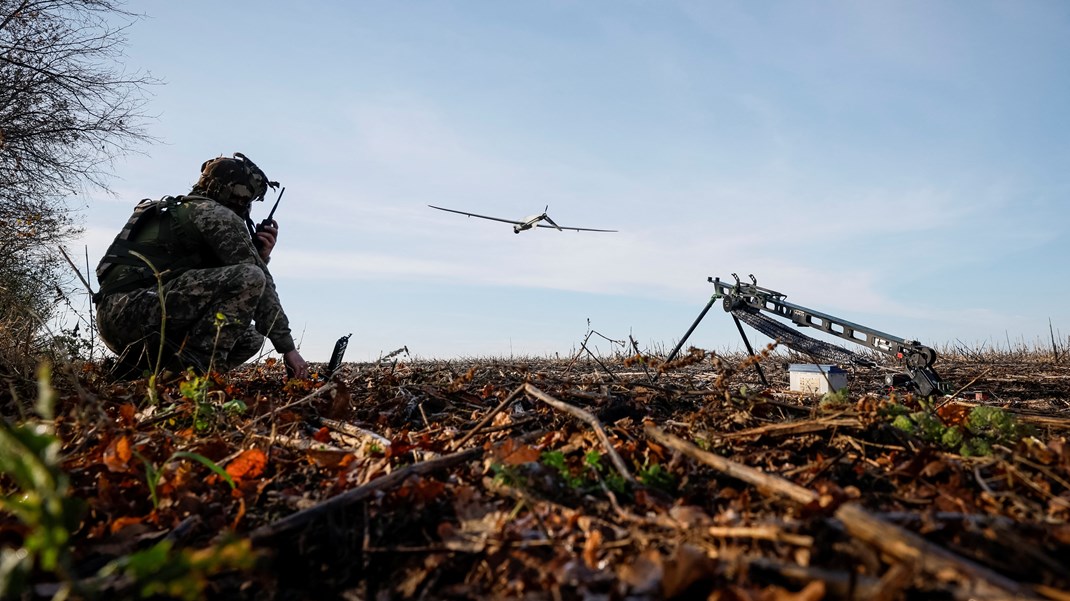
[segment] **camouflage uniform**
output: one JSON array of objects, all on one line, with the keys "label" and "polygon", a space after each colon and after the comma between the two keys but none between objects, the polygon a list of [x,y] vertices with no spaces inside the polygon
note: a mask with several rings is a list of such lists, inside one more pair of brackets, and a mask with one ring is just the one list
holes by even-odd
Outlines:
[{"label": "camouflage uniform", "polygon": [[[259,351],[266,335],[281,355],[296,348],[271,275],[253,244],[248,217],[249,198],[240,198],[245,215],[241,215],[233,202],[219,201],[207,196],[195,194],[156,201],[144,201],[138,208],[147,214],[139,221],[137,211],[101,262],[98,272],[102,292],[97,294],[97,322],[101,337],[112,351],[125,358],[125,365],[137,371],[154,365],[159,351],[161,324],[163,320],[165,348],[163,360],[170,369],[192,367],[204,372],[210,367],[223,372],[243,363]],[[151,268],[122,249],[129,247],[142,249],[162,275],[158,281]],[[161,280],[166,301],[166,319],[162,319],[158,287]],[[203,185],[204,177],[193,192],[226,196]],[[136,242],[120,244],[126,237]]]}]

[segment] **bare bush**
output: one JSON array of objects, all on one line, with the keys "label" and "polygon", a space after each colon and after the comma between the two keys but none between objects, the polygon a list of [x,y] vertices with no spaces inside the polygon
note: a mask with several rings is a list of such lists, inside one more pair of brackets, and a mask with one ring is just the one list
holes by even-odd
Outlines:
[{"label": "bare bush", "polygon": [[134,152],[136,145],[151,140],[143,128],[148,117],[143,113],[146,87],[154,82],[149,75],[126,73],[121,61],[126,29],[139,18],[112,0],[0,0],[0,376],[25,375],[39,346],[41,327],[53,312],[65,281],[59,276],[66,270],[57,248],[79,231],[71,215],[67,199],[88,189],[105,189],[116,158]]}]

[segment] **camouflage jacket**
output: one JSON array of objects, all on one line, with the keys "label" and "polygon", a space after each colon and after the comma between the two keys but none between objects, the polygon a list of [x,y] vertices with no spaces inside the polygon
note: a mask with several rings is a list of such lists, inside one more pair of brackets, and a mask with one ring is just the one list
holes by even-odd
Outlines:
[{"label": "camouflage jacket", "polygon": [[[295,348],[287,316],[281,304],[272,276],[253,244],[248,226],[243,218],[232,210],[210,198],[193,195],[149,201],[166,210],[160,211],[150,204],[146,218],[139,218],[137,211],[106,253],[97,269],[101,291],[104,295],[157,285],[155,277],[149,267],[129,254],[129,247],[144,248],[142,253],[153,258],[157,271],[164,272],[165,281],[189,269],[200,269],[242,264],[255,264],[264,271],[267,281],[257,314],[275,316],[270,324],[258,324],[258,330],[265,333],[278,353],[287,353]],[[144,201],[139,210],[146,211]],[[117,280],[124,283],[115,287]]]}]

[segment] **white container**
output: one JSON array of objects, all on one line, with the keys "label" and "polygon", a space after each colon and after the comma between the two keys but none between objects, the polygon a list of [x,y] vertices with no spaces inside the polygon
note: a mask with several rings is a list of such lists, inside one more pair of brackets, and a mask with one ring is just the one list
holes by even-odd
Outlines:
[{"label": "white container", "polygon": [[832,365],[797,364],[789,364],[790,391],[814,394],[822,394],[839,390],[847,386],[847,372],[840,367]]}]

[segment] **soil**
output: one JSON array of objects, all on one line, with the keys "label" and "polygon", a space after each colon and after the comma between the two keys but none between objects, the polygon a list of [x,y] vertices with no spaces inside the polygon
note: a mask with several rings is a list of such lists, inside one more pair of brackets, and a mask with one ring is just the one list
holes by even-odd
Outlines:
[{"label": "soil", "polygon": [[[807,361],[769,349],[758,359],[692,350],[670,365],[645,356],[425,361],[402,356],[371,364],[346,364],[329,380],[283,382],[282,367],[269,361],[203,381],[186,374],[161,377],[155,405],[148,402],[148,381],[114,382],[98,366],[86,365],[62,400],[59,428],[72,493],[89,507],[72,536],[72,563],[83,584],[102,566],[169,541],[171,562],[201,597],[263,599],[759,599],[1070,598],[1070,361],[1041,352],[942,356],[934,367],[953,394],[925,399],[885,382],[898,367],[847,367],[848,388],[834,395],[804,394],[788,390],[788,364]],[[137,576],[127,568],[126,577],[95,584],[117,596],[134,595],[136,583],[169,581],[165,571]],[[18,527],[0,523],[3,541],[18,540]],[[153,492],[145,466],[160,475]],[[38,575],[38,592],[47,591],[49,577]]]}]

